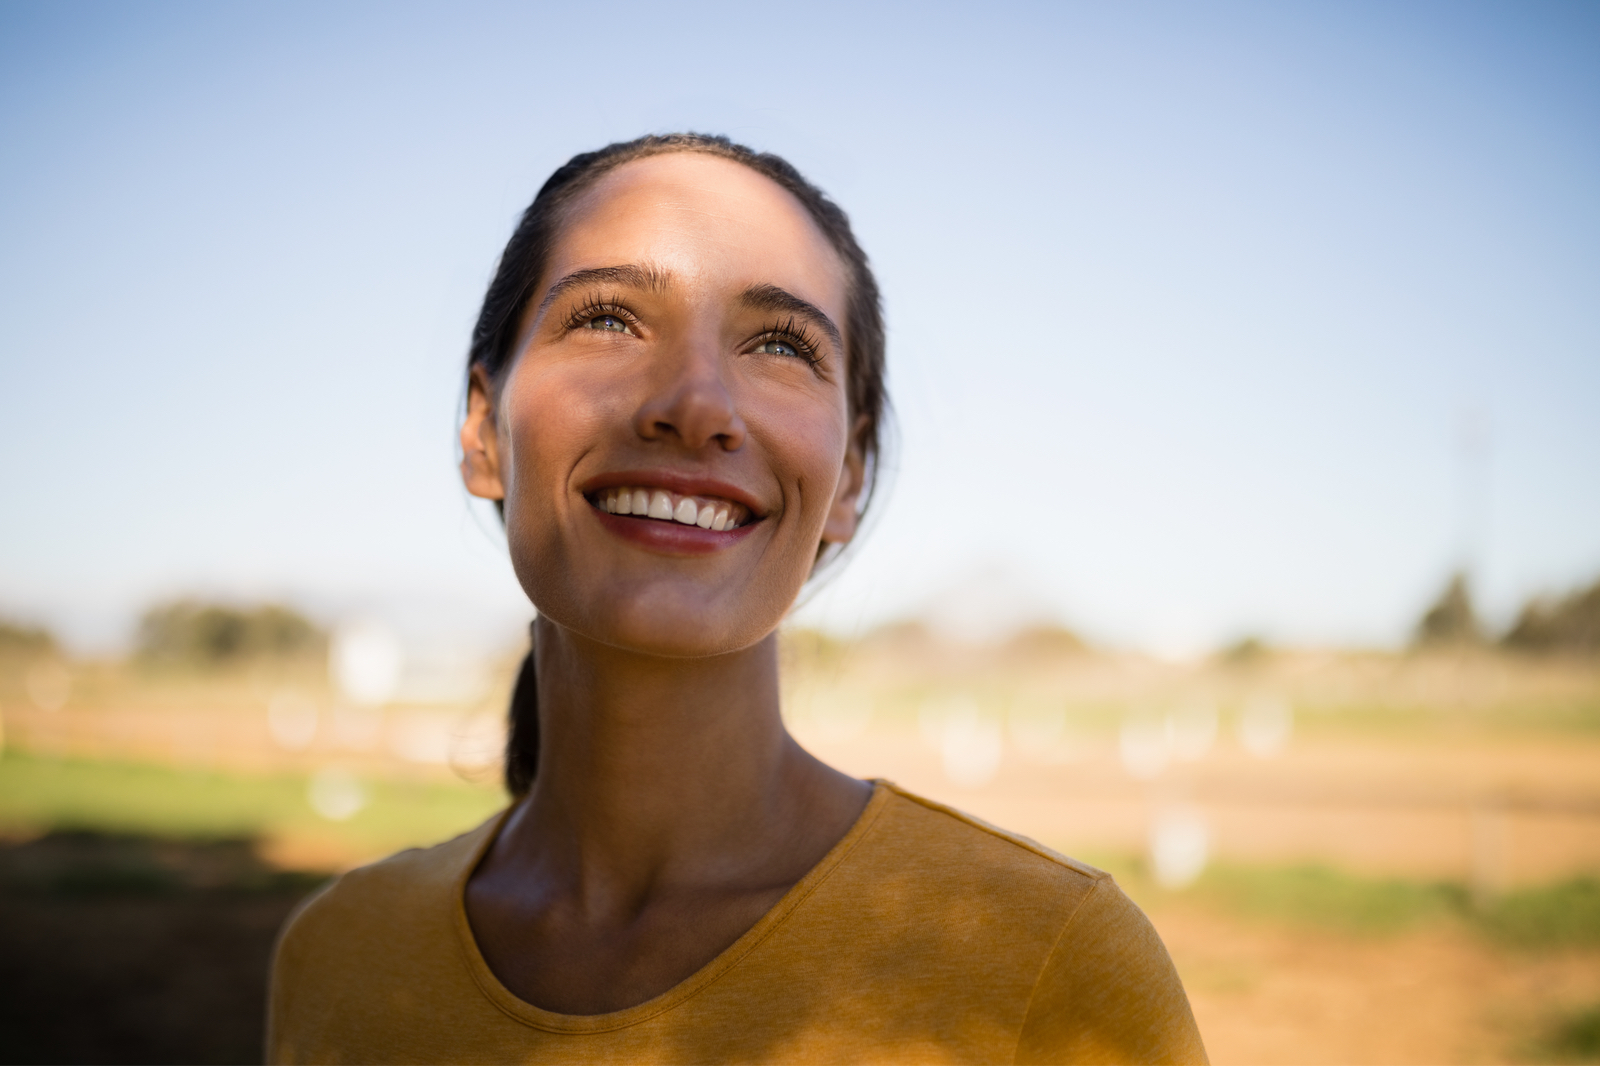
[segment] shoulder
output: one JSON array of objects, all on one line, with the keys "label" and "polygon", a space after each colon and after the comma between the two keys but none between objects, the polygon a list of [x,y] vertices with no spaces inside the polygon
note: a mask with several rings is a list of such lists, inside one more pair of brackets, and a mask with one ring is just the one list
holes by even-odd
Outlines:
[{"label": "shoulder", "polygon": [[457,1004],[470,1002],[472,981],[464,962],[458,923],[464,923],[457,890],[499,823],[498,816],[473,831],[432,848],[408,850],[344,874],[302,904],[281,932],[273,961],[268,1004],[268,1062],[348,1062],[352,1048],[382,1063],[406,1058],[428,1016],[422,1009],[427,998]]},{"label": "shoulder", "polygon": [[1015,1058],[1017,1063],[1207,1063],[1207,1055],[1182,982],[1159,935],[1142,911],[1114,884],[1107,883],[1085,902],[1062,932],[1035,985]]},{"label": "shoulder", "polygon": [[498,815],[469,833],[429,848],[408,850],[343,874],[301,904],[281,931],[273,961],[272,996],[274,1016],[292,1009],[297,1001],[330,1003],[341,998],[351,982],[358,985],[377,969],[393,973],[411,968],[431,969],[452,955],[457,915],[456,890],[500,820]]},{"label": "shoulder", "polygon": [[952,993],[961,996],[980,986],[1008,1005],[1025,1006],[1037,976],[1076,915],[1104,889],[1116,892],[1109,875],[947,806],[881,781],[850,855],[829,875],[817,902],[834,915],[849,917],[849,943],[873,963],[914,960],[917,969],[950,977]]},{"label": "shoulder", "polygon": [[1048,905],[1053,912],[1081,904],[1103,884],[1116,891],[1110,876],[1098,869],[946,805],[919,796],[890,783],[882,783],[891,794],[875,827],[880,839],[876,849],[915,865],[936,881],[967,883],[974,889],[989,887],[1015,906]]},{"label": "shoulder", "polygon": [[374,863],[344,873],[304,903],[286,925],[282,939],[285,945],[314,933],[320,942],[330,935],[350,936],[374,928],[410,925],[420,912],[433,911],[449,902],[451,892],[497,822],[498,817],[467,833],[433,847],[408,849]]},{"label": "shoulder", "polygon": [[1027,980],[1017,995],[1024,1006],[1016,1052],[1018,1062],[1204,1062],[1204,1050],[1184,991],[1163,942],[1148,919],[1107,873],[937,802],[888,785],[893,792],[874,829],[881,841],[873,851],[905,871],[915,870],[924,891],[924,915],[939,916],[941,926],[979,924],[984,955],[1005,957]]}]

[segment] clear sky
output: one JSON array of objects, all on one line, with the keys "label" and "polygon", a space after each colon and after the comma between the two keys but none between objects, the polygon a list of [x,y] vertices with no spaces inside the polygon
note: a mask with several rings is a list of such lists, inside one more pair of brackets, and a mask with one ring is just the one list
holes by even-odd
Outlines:
[{"label": "clear sky", "polygon": [[901,442],[890,491],[863,550],[809,606],[807,617],[846,631],[929,609],[960,617],[1024,604],[1110,644],[1190,651],[1250,632],[1289,642],[1397,643],[1456,563],[1470,557],[1488,613],[1504,622],[1525,596],[1600,575],[1600,5],[1444,3],[756,4],[4,4],[0,17],[0,612],[48,623],[85,648],[115,645],[152,598],[181,593],[288,597],[326,616],[373,611],[416,633],[470,642],[505,633],[528,613],[490,520],[470,506],[453,472],[460,364],[483,286],[516,216],[551,170],[573,153],[650,131],[708,129],[787,156],[847,208],[884,284]]}]

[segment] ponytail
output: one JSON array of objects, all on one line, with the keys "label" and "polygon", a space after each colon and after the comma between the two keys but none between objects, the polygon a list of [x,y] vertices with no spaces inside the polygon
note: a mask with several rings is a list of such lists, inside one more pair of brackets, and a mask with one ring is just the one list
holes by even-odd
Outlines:
[{"label": "ponytail", "polygon": [[534,648],[530,648],[519,669],[512,693],[508,714],[509,722],[508,738],[505,752],[504,783],[508,792],[514,799],[524,797],[530,790],[536,773],[539,744],[539,730]]}]

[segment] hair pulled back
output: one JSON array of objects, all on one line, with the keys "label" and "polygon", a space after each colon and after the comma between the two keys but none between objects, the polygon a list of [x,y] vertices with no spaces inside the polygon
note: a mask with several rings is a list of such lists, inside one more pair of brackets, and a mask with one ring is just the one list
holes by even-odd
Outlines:
[{"label": "hair pulled back", "polygon": [[[537,291],[568,207],[603,175],[628,162],[661,154],[691,151],[740,163],[780,185],[801,203],[843,262],[847,272],[846,345],[847,396],[852,423],[860,422],[859,439],[867,471],[859,508],[865,513],[875,488],[887,402],[885,384],[885,339],[880,292],[866,256],[855,239],[845,212],[780,156],[750,149],[721,136],[692,133],[647,136],[576,155],[551,175],[522,216],[499,261],[472,334],[466,369],[481,368],[497,389],[516,358],[516,343],[526,309]],[[514,798],[530,790],[537,766],[538,730],[534,653],[530,651],[520,668],[511,699],[503,781]]]}]

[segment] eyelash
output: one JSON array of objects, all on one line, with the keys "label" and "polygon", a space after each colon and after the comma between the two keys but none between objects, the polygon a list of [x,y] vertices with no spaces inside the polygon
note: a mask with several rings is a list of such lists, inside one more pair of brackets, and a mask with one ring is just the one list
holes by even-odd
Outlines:
[{"label": "eyelash", "polygon": [[631,327],[639,324],[637,318],[614,298],[602,298],[597,295],[585,300],[583,304],[568,317],[563,325],[569,331],[581,328],[594,319],[608,315],[620,319]]},{"label": "eyelash", "polygon": [[[792,318],[766,326],[752,339],[751,344],[759,345],[780,340],[794,348],[799,359],[814,367],[822,362],[818,343],[813,333],[803,324]],[[598,294],[588,299],[565,320],[564,328],[570,331],[582,328],[595,319],[604,316],[614,316],[632,327],[638,325],[638,319],[614,298],[601,298]]]},{"label": "eyelash", "polygon": [[763,344],[772,341],[781,341],[796,349],[797,357],[813,367],[817,366],[822,360],[817,342],[813,334],[803,325],[791,317],[783,323],[776,323],[763,329],[753,340],[755,344]]}]

